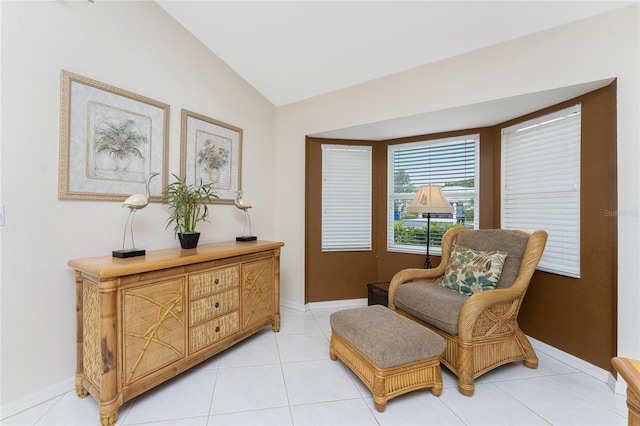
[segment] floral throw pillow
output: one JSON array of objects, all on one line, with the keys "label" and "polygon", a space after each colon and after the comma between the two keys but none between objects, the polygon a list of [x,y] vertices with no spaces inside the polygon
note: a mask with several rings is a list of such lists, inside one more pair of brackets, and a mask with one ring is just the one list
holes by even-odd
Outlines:
[{"label": "floral throw pillow", "polygon": [[445,270],[441,285],[466,295],[471,295],[483,291],[495,289],[503,269],[505,259],[508,253],[504,251],[478,251],[468,248],[458,246],[454,244],[452,248],[451,256]]}]

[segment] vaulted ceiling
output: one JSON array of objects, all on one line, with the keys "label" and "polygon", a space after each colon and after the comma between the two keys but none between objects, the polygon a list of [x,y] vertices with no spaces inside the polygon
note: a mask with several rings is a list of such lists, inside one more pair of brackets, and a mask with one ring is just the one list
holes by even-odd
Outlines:
[{"label": "vaulted ceiling", "polygon": [[[162,8],[276,106],[281,106],[430,63],[631,5],[636,1],[359,1],[177,1],[155,0]],[[370,126],[345,130],[328,136],[365,138],[381,134],[369,132]],[[391,123],[384,123],[379,130],[387,130],[390,137],[401,136]],[[494,122],[500,108],[513,112],[512,101],[494,106]],[[568,90],[567,96],[573,96],[591,87],[579,87]],[[403,125],[407,127],[412,121],[423,122],[423,117],[408,117]],[[520,99],[516,103],[523,106],[527,99]],[[486,120],[478,119],[478,124],[486,124]]]}]

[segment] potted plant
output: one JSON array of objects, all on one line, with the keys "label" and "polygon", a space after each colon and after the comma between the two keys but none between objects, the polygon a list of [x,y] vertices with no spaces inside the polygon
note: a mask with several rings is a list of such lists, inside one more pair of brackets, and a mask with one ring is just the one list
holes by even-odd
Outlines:
[{"label": "potted plant", "polygon": [[208,204],[214,199],[220,198],[213,190],[212,183],[203,184],[201,180],[200,185],[187,184],[185,179],[181,179],[173,173],[172,175],[176,180],[168,185],[164,193],[164,204],[169,206],[171,210],[171,214],[167,220],[166,228],[173,224],[175,233],[180,239],[181,247],[185,249],[196,247],[199,239],[200,233],[195,231],[196,224],[201,221],[206,221],[209,213]]}]

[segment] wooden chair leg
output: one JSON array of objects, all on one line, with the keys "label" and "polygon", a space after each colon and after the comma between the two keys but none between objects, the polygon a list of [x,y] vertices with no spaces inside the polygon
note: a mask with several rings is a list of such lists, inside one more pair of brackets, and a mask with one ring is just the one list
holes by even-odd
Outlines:
[{"label": "wooden chair leg", "polygon": [[461,393],[466,396],[472,396],[475,390],[473,374],[473,370],[472,349],[460,343],[458,345],[457,372],[458,378],[458,388]]},{"label": "wooden chair leg", "polygon": [[536,369],[539,363],[538,358],[531,344],[527,338],[521,330],[518,327],[515,331],[515,336],[518,342],[524,353],[525,358],[523,361],[524,365],[529,368]]},{"label": "wooden chair leg", "polygon": [[469,397],[473,396],[475,390],[475,386],[473,382],[469,383],[462,383],[460,378],[459,377],[458,388],[459,392],[465,396]]}]

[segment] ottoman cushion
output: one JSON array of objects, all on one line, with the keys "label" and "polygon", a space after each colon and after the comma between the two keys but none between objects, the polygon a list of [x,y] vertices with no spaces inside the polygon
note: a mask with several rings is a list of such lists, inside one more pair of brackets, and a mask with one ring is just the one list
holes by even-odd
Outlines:
[{"label": "ottoman cushion", "polygon": [[365,307],[342,310],[331,314],[330,319],[331,328],[367,357],[380,368],[389,368],[440,356],[445,348],[445,342],[443,338],[434,332],[395,312],[381,305],[374,305]]}]

